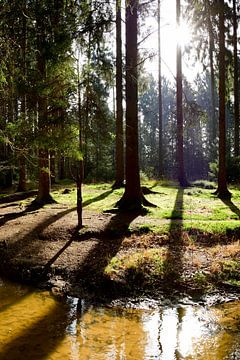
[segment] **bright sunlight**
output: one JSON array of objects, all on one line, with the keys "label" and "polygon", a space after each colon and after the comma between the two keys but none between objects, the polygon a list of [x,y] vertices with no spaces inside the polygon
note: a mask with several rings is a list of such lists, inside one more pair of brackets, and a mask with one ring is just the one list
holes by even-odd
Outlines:
[{"label": "bright sunlight", "polygon": [[[161,4],[161,47],[162,69],[162,73],[171,80],[173,80],[173,76],[175,76],[176,68],[176,44],[179,43],[181,44],[183,56],[182,63],[183,61],[183,71],[186,76],[191,79],[196,75],[196,71],[200,70],[198,65],[194,64],[194,70],[188,60],[185,63],[184,55],[186,48],[191,44],[193,36],[193,30],[187,22],[183,19],[181,19],[181,23],[179,28],[177,28],[176,21],[176,15],[175,2],[171,1],[163,1]],[[156,53],[157,35],[157,22],[152,19],[149,19],[149,23],[155,31],[153,31],[152,35],[148,38],[144,45],[144,48],[149,49]],[[147,70],[151,72],[156,77],[158,72],[157,61],[157,55],[154,59],[146,64]]]}]

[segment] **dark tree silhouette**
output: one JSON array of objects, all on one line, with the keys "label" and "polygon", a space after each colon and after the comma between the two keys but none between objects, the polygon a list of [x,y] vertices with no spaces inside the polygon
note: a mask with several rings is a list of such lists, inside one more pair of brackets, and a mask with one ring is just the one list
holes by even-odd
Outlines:
[{"label": "dark tree silhouette", "polygon": [[[181,45],[178,41],[177,46],[176,62],[177,70],[176,78],[177,90],[177,153],[178,175],[178,179],[180,187],[187,187],[189,184],[186,177],[184,165],[183,137],[183,111],[182,88],[182,56]],[[180,22],[181,8],[180,0],[176,0],[176,22],[178,27],[180,26]]]},{"label": "dark tree silhouette", "polygon": [[137,51],[137,29],[138,7],[138,0],[131,0],[127,2],[126,9],[126,143],[125,166],[126,182],[125,191],[122,197],[117,204],[120,209],[125,210],[140,210],[143,205],[152,205],[143,197],[140,181],[139,167],[138,148],[138,75],[137,66],[138,62]]},{"label": "dark tree silhouette", "polygon": [[163,122],[162,99],[162,84],[161,77],[162,79],[161,62],[161,33],[160,29],[161,25],[161,16],[160,18],[161,11],[161,7],[160,0],[158,0],[158,104],[159,130],[159,177],[162,178],[164,173],[163,166],[163,130],[162,126]]},{"label": "dark tree silhouette", "polygon": [[121,33],[122,31],[121,20],[122,22],[121,15],[121,0],[116,0],[116,168],[115,183],[113,184],[113,188],[118,188],[123,186],[124,178],[124,150],[123,127],[123,107],[122,103],[123,101],[122,68],[122,37]]},{"label": "dark tree silhouette", "polygon": [[238,34],[237,36],[238,28],[237,12],[236,5],[236,0],[233,0],[233,35],[234,57],[234,128],[234,155],[235,157],[239,156],[239,72],[239,68],[238,61],[239,63],[238,54],[238,46],[237,48],[238,40]]},{"label": "dark tree silhouette", "polygon": [[224,11],[224,0],[218,0],[219,10],[219,164],[218,183],[218,187],[216,193],[220,199],[227,199],[231,198],[231,194],[227,188],[226,169],[226,131],[225,108],[226,87],[225,78],[226,73],[225,52],[225,37],[224,18],[225,20]]},{"label": "dark tree silhouette", "polygon": [[[37,41],[37,73],[39,82],[43,88],[46,82],[46,33],[45,22],[42,18],[41,6],[39,2],[40,1],[36,1],[36,19]],[[52,198],[50,194],[50,164],[49,153],[45,146],[39,149],[39,176],[38,193],[36,201],[40,203],[47,203],[52,202]],[[39,91],[37,99],[38,105],[38,131],[43,134],[47,129],[47,98],[43,91]]]}]

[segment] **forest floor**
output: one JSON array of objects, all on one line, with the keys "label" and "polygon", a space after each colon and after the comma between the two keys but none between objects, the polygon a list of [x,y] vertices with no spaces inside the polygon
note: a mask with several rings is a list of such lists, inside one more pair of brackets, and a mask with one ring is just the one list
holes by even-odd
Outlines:
[{"label": "forest floor", "polygon": [[146,197],[158,206],[147,213],[118,213],[112,210],[116,201],[120,196],[123,190],[112,191],[110,184],[88,185],[83,186],[84,201],[83,218],[84,228],[76,232],[77,218],[75,203],[76,192],[73,185],[57,186],[53,193],[56,203],[39,208],[32,207],[34,192],[27,194],[8,195],[0,197],[0,268],[1,274],[16,280],[50,288],[56,294],[66,293],[81,296],[112,298],[123,296],[145,295],[155,297],[161,294],[170,294],[205,295],[211,293],[223,298],[240,298],[240,192],[237,188],[232,191],[234,200],[224,203],[211,194],[211,190],[198,186],[183,190],[168,184],[147,183],[155,191]]}]

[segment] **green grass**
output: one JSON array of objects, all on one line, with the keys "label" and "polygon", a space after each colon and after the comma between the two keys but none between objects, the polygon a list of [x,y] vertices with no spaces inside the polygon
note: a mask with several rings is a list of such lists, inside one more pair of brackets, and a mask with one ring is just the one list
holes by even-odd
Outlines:
[{"label": "green grass", "polygon": [[112,277],[115,273],[119,276],[123,276],[128,279],[131,283],[134,282],[137,284],[147,282],[150,286],[149,282],[154,282],[155,278],[163,277],[165,272],[165,255],[163,249],[147,249],[149,250],[140,251],[120,257],[113,257],[105,269],[105,274]]},{"label": "green grass", "polygon": [[[213,190],[204,188],[204,186],[210,186],[210,183],[195,182],[201,186],[196,186],[183,190],[179,189],[175,183],[147,181],[142,184],[157,192],[146,196],[148,200],[158,206],[155,208],[148,208],[148,213],[145,217],[146,226],[150,226],[150,231],[158,231],[162,229],[166,230],[168,224],[175,221],[180,221],[183,229],[197,228],[209,232],[225,232],[229,229],[236,229],[239,225],[238,223],[240,211],[240,190],[235,187],[231,187],[232,197],[232,204],[229,206],[212,194]],[[111,184],[101,183],[103,184],[85,184],[82,189],[83,197],[83,204],[85,208],[99,213],[114,208],[116,203],[122,196],[124,189],[119,189],[112,191]],[[70,206],[76,206],[76,192],[75,185],[67,183],[63,186],[54,190],[52,194],[57,202],[66,204]],[[71,191],[67,194],[63,194],[63,190],[67,188]]]}]

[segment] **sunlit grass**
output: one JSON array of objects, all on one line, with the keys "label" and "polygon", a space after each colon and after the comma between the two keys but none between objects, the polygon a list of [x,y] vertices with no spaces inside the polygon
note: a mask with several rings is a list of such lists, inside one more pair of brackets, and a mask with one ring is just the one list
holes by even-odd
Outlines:
[{"label": "sunlit grass", "polygon": [[153,282],[155,277],[159,278],[163,277],[166,270],[165,265],[166,254],[167,252],[165,248],[159,249],[148,249],[141,251],[135,251],[130,254],[120,256],[112,258],[108,265],[105,269],[105,274],[111,277],[118,276],[128,278],[128,280],[135,281],[140,283],[148,281],[148,283]]},{"label": "sunlit grass", "polygon": [[[183,190],[179,190],[177,184],[173,182],[166,182],[146,181],[142,184],[155,192],[155,193],[145,196],[148,200],[157,206],[156,208],[148,208],[148,212],[145,218],[150,230],[155,232],[162,231],[166,231],[169,222],[180,221],[182,228],[186,230],[194,228],[209,232],[225,232],[230,229],[236,229],[238,226],[239,214],[234,211],[229,206],[213,195],[213,190],[214,184],[207,182],[197,182],[194,184],[200,184],[200,187],[196,186]],[[122,196],[124,189],[119,189],[112,191],[110,183],[103,183],[99,184],[84,184],[82,188],[83,200],[83,206],[89,210],[100,213],[114,208],[117,202]],[[69,206],[76,206],[76,188],[74,184],[63,184],[67,186],[57,187],[52,194],[54,198],[58,203],[65,204]],[[231,187],[233,207],[240,209],[240,190],[236,187]],[[176,203],[176,197],[182,197],[181,202]],[[67,188],[67,193],[63,191]],[[152,220],[152,224],[148,224]]]}]

